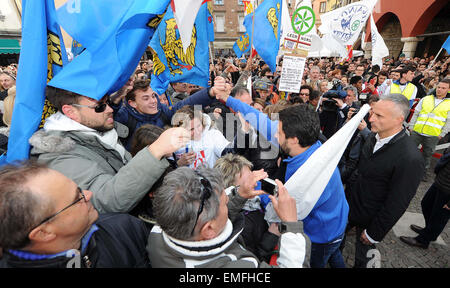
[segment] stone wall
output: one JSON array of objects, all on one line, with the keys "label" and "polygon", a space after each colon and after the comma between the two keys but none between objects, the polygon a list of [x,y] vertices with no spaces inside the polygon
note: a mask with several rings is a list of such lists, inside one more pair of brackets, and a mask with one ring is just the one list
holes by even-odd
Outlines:
[{"label": "stone wall", "polygon": [[399,20],[395,17],[392,17],[389,21],[389,22],[385,24],[383,28],[380,32],[389,50],[389,57],[393,57],[397,58],[401,52],[403,48],[404,44],[401,40],[402,34],[401,28]]}]

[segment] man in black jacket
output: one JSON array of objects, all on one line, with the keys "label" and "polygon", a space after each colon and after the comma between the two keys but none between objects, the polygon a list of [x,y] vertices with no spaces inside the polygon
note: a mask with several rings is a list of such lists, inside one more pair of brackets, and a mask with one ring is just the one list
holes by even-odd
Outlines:
[{"label": "man in black jacket", "polygon": [[424,171],[424,165],[423,160],[416,146],[406,133],[402,125],[409,112],[409,102],[402,94],[389,94],[380,99],[372,108],[370,119],[372,133],[363,145],[358,166],[358,175],[356,180],[351,186],[347,187],[348,202],[350,207],[348,229],[356,225],[356,244],[355,267],[365,267],[374,254],[368,253],[372,249],[376,249],[374,244],[380,242],[400,218],[406,210],[417,189]]},{"label": "man in black jacket", "polygon": [[419,235],[415,237],[411,237],[401,236],[399,239],[409,245],[426,249],[431,241],[435,241],[445,227],[450,217],[450,148],[447,149],[436,165],[435,169],[436,177],[434,182],[425,195],[421,202],[422,211],[425,219],[425,227],[423,228],[413,224],[409,227]]},{"label": "man in black jacket", "polygon": [[3,256],[0,260],[0,267],[57,268],[73,268],[84,267],[88,268],[105,267],[149,267],[149,260],[145,249],[149,232],[144,223],[127,214],[104,214],[99,217],[97,212],[90,202],[92,192],[80,189],[73,181],[63,175],[40,164],[30,163],[25,163],[19,166],[7,166],[0,171],[0,244],[3,249]]}]

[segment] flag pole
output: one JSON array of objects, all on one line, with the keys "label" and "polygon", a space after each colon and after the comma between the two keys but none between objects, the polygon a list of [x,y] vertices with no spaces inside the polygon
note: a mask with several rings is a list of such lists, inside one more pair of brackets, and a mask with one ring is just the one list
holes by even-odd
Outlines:
[{"label": "flag pole", "polygon": [[[250,45],[250,55],[249,60],[252,60],[253,48],[254,29],[254,27],[255,19],[254,19],[256,7],[257,6],[253,5],[255,7],[251,7],[253,8],[252,15],[252,33]],[[252,3],[255,4],[255,2]]]},{"label": "flag pole", "polygon": [[441,47],[441,48],[431,63],[429,64],[428,68],[429,70],[431,66],[432,68],[432,66],[436,60],[439,56],[443,49],[443,47]]},{"label": "flag pole", "polygon": [[214,63],[213,52],[214,47],[213,49],[212,47],[212,42],[209,42],[208,47],[209,45],[210,59],[210,64],[213,64]]}]

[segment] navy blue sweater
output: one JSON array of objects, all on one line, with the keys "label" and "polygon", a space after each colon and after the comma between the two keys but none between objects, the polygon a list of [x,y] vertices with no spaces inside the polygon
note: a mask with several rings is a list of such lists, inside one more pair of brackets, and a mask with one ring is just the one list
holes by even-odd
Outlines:
[{"label": "navy blue sweater", "polygon": [[[186,105],[201,105],[205,107],[211,104],[214,99],[209,96],[208,89],[205,88],[170,107],[164,104],[160,103],[159,99],[157,99],[158,103],[158,112],[155,114],[142,114],[128,104],[123,105],[122,102],[117,105],[112,105],[114,112],[114,120],[123,124],[129,128],[129,135],[124,144],[128,151],[133,133],[134,134],[135,130],[145,124],[151,124],[162,128],[166,125],[169,125],[172,117],[176,111]],[[135,118],[130,121],[129,117]]]}]

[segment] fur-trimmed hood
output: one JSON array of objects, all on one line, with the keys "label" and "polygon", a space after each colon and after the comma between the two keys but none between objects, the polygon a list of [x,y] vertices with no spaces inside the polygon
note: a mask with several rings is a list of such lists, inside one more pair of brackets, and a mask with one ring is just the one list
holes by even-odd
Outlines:
[{"label": "fur-trimmed hood", "polygon": [[52,153],[63,153],[72,150],[75,146],[76,142],[71,138],[67,136],[62,132],[47,132],[42,129],[40,129],[32,135],[33,136],[29,139],[29,143],[32,147],[31,154]]},{"label": "fur-trimmed hood", "polygon": [[[125,137],[128,133],[128,128],[121,123],[115,122],[115,129],[104,133],[97,132],[94,130],[84,126],[70,119],[62,113],[57,112],[57,113],[49,117],[46,122],[43,129],[41,129],[34,133],[29,140],[30,145],[33,147],[31,152],[32,154],[51,153],[65,153],[75,148],[77,138],[85,140],[90,138],[93,139],[98,138],[102,142],[103,142],[101,138],[108,133],[113,134],[110,138],[115,142],[118,137]],[[120,150],[118,152],[122,154]]]}]

